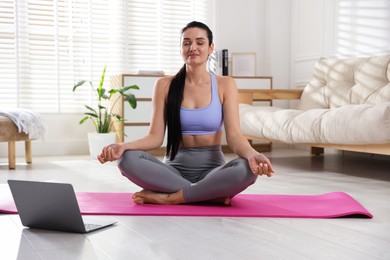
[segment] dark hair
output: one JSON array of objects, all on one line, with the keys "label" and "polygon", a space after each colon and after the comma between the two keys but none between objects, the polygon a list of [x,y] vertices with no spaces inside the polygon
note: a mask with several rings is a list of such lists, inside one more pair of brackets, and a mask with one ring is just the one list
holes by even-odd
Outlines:
[{"label": "dark hair", "polygon": [[198,28],[202,29],[206,31],[208,40],[209,42],[209,47],[213,42],[213,34],[209,27],[205,24],[201,22],[195,21],[193,21],[189,23],[181,30],[182,35],[187,29],[194,28]]},{"label": "dark hair", "polygon": [[[165,108],[165,120],[167,127],[167,145],[166,154],[172,161],[175,157],[182,141],[182,136],[180,116],[180,110],[183,97],[184,88],[186,76],[186,65],[184,64],[177,74],[172,79],[169,90]],[[207,37],[209,41],[209,47],[213,42],[213,36],[212,32],[206,24],[196,21],[188,23],[181,31],[181,35],[188,29],[193,28],[197,28],[204,29],[207,33]]]}]

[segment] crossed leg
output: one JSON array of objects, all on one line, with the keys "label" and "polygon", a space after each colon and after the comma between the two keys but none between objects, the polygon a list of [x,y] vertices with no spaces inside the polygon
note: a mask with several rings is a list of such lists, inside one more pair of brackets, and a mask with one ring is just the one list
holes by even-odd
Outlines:
[{"label": "crossed leg", "polygon": [[132,197],[133,201],[138,204],[148,203],[157,204],[177,204],[201,202],[211,203],[225,205],[230,205],[232,197],[242,191],[255,182],[256,176],[252,174],[246,160],[242,158],[238,158],[226,164],[214,169],[200,177],[198,182],[192,183],[184,178],[177,169],[160,161],[148,153],[141,151],[126,151],[118,163],[118,166],[124,176],[144,189],[139,192],[134,193]]}]

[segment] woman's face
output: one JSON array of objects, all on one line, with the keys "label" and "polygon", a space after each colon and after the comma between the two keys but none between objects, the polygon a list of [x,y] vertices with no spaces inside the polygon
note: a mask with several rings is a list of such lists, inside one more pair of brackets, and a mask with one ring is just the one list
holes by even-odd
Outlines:
[{"label": "woman's face", "polygon": [[202,64],[207,62],[209,56],[213,51],[214,45],[209,46],[209,42],[207,36],[207,32],[203,29],[194,27],[196,28],[190,28],[183,32],[181,42],[181,54],[185,63],[189,65],[197,65]]}]

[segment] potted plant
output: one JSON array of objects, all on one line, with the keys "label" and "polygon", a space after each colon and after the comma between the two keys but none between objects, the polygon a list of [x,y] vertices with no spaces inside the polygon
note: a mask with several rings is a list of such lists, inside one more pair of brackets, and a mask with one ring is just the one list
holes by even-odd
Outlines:
[{"label": "potted plant", "polygon": [[96,133],[88,133],[88,137],[90,149],[91,157],[96,158],[104,146],[115,142],[116,133],[112,131],[113,122],[123,122],[124,118],[112,111],[118,101],[123,97],[132,108],[135,109],[137,105],[137,101],[135,95],[129,92],[130,89],[137,90],[140,88],[136,85],[127,86],[116,89],[107,90],[103,85],[106,71],[106,67],[105,65],[101,76],[99,86],[95,89],[91,81],[81,80],[73,86],[73,93],[81,86],[88,83],[97,97],[97,107],[94,108],[88,105],[85,105],[86,110],[84,119],[83,117],[79,123],[80,125],[90,119],[93,123],[96,129]]}]

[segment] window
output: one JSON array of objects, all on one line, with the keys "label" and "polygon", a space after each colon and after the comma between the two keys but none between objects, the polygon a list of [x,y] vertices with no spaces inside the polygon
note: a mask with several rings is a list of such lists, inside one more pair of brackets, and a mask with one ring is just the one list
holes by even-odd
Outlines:
[{"label": "window", "polygon": [[136,73],[140,70],[162,70],[167,74],[174,74],[182,65],[180,54],[180,29],[191,20],[198,20],[207,23],[209,1],[183,0],[75,0],[3,0],[0,4],[0,82],[0,107],[23,107],[39,112],[65,113],[83,111],[83,104],[95,102],[88,87],[74,95],[71,91],[73,84],[81,79],[92,80],[96,87],[104,66],[107,65],[107,70],[105,84],[109,84],[109,75],[123,73]]}]

